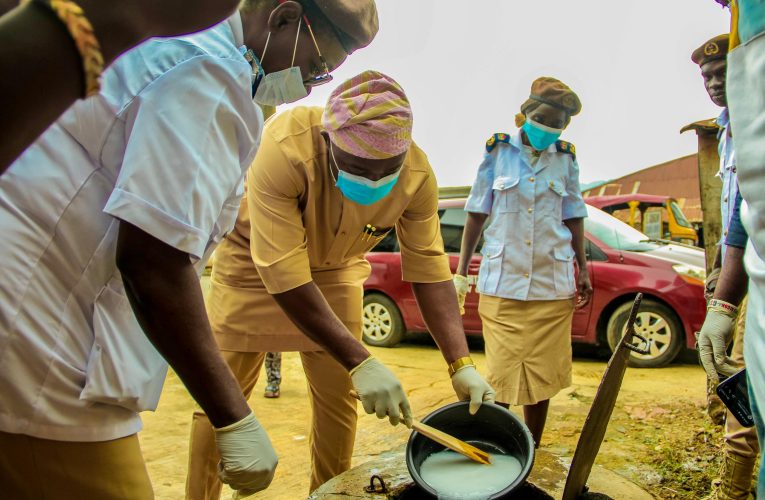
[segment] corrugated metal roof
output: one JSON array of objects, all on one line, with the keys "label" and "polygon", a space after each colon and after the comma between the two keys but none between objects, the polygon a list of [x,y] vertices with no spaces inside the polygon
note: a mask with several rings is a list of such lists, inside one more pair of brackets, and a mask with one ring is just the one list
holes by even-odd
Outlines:
[{"label": "corrugated metal roof", "polygon": [[590,196],[586,198],[587,203],[598,208],[602,208],[607,206],[622,205],[627,206],[628,202],[635,200],[643,203],[652,204],[663,204],[668,198],[667,196],[659,195],[651,195],[640,193],[634,194],[615,195],[597,196]]},{"label": "corrugated metal roof", "polygon": [[668,196],[675,198],[687,217],[692,222],[702,222],[702,216],[699,186],[697,155],[693,154],[640,170],[609,182],[597,188],[583,192],[585,196],[621,195],[637,193]]}]

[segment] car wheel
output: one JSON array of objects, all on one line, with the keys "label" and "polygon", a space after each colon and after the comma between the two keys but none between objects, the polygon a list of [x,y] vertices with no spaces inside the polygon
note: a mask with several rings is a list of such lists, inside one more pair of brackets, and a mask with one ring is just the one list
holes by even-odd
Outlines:
[{"label": "car wheel", "polygon": [[[635,327],[636,332],[651,341],[649,353],[645,355],[630,351],[629,365],[634,367],[647,368],[653,368],[665,366],[675,359],[684,344],[685,335],[681,324],[673,310],[661,303],[648,299],[643,299],[636,318]],[[612,352],[626,331],[626,326],[632,305],[631,301],[620,306],[612,313],[607,326],[607,339]],[[641,342],[636,340],[636,344]]]},{"label": "car wheel", "polygon": [[402,318],[398,308],[394,302],[385,295],[374,293],[364,296],[364,301],[362,321],[362,334],[364,342],[372,346],[393,347],[402,341],[405,332]]}]

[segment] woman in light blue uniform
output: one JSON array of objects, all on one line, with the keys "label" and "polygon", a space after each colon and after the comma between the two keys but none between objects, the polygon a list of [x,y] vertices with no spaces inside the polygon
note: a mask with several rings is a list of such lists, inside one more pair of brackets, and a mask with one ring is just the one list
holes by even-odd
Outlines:
[{"label": "woman in light blue uniform", "polygon": [[[572,117],[582,109],[576,93],[554,78],[542,77],[533,82],[529,99],[522,106],[515,123],[521,128],[516,135],[496,133],[487,141],[485,153],[465,208],[468,213],[459,265],[454,280],[462,306],[468,289],[467,270],[487,218],[492,219],[485,231],[477,290],[480,294],[479,313],[482,318],[488,368],[488,379],[497,391],[497,401],[504,405],[523,405],[525,421],[539,446],[546,419],[550,398],[571,383],[571,323],[575,307],[583,307],[590,299],[592,290],[585,260],[583,219],[588,214],[580,192],[578,166],[573,145],[558,139]],[[575,261],[580,269],[575,273]]]}]

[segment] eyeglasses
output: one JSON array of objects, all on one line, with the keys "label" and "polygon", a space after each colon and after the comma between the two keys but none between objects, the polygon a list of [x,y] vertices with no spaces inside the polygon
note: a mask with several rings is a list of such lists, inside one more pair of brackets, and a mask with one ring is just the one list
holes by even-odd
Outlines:
[{"label": "eyeglasses", "polygon": [[331,74],[327,63],[320,50],[311,26],[305,15],[304,14],[303,18],[318,54],[321,66],[318,74],[314,75],[310,75],[307,79],[303,81],[304,85],[311,87],[319,86],[330,82],[334,79]]},{"label": "eyeglasses", "polygon": [[[326,61],[322,54],[314,34],[311,24],[305,14],[301,17],[307,27],[310,35],[319,57],[321,66],[317,72],[319,74],[312,74],[302,82],[305,86],[312,87],[319,86],[331,82],[333,79]],[[283,4],[286,0],[279,0],[279,4]]]}]

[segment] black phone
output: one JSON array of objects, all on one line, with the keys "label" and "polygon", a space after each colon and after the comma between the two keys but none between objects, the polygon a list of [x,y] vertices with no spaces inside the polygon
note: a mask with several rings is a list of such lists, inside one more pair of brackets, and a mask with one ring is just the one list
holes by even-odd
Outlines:
[{"label": "black phone", "polygon": [[749,427],[755,426],[749,401],[748,388],[746,373],[746,369],[743,369],[719,383],[716,392],[726,406],[742,426]]}]

